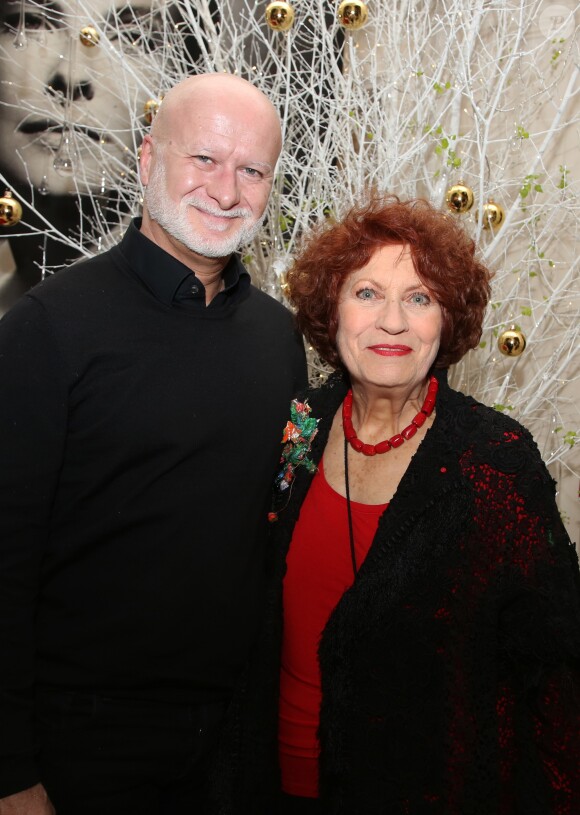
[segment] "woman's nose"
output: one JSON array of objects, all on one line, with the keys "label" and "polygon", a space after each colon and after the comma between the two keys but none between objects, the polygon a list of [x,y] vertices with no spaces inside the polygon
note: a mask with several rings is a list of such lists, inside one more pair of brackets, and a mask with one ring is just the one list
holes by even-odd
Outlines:
[{"label": "woman's nose", "polygon": [[377,316],[377,326],[388,333],[398,334],[406,330],[408,326],[406,317],[403,306],[399,301],[391,300],[385,300]]},{"label": "woman's nose", "polygon": [[[65,103],[68,97],[69,91],[69,83],[65,76],[60,72],[56,72],[47,82],[47,87],[48,93],[57,98],[59,102]],[[95,93],[93,84],[87,80],[75,80],[71,82],[70,93],[70,99],[73,101],[78,101],[82,99],[89,100],[93,98]]]}]

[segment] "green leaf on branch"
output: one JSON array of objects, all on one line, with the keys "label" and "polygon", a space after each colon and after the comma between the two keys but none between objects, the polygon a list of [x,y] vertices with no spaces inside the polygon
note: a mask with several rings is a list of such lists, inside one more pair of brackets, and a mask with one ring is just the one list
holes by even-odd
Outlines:
[{"label": "green leaf on branch", "polygon": [[567,179],[569,172],[568,168],[564,165],[559,165],[560,176],[560,180],[557,186],[560,189],[565,189],[568,185],[568,179]]},{"label": "green leaf on branch", "polygon": [[536,174],[528,174],[524,179],[520,189],[519,193],[522,199],[526,199],[532,190],[532,189],[537,192],[543,192],[542,184],[536,181],[540,177]]}]

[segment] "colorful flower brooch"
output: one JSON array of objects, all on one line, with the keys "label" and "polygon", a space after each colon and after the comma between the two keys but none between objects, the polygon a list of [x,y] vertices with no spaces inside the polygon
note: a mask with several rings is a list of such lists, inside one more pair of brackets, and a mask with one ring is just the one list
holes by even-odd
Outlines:
[{"label": "colorful flower brooch", "polygon": [[[275,486],[280,492],[284,492],[290,485],[295,475],[295,469],[301,465],[305,466],[310,474],[316,470],[316,464],[306,455],[310,452],[312,443],[317,433],[318,419],[310,417],[311,409],[307,402],[300,402],[293,399],[290,409],[290,419],[284,428],[282,440],[283,448],[280,460],[281,468],[275,479]],[[276,513],[269,513],[270,520],[276,520]]]}]

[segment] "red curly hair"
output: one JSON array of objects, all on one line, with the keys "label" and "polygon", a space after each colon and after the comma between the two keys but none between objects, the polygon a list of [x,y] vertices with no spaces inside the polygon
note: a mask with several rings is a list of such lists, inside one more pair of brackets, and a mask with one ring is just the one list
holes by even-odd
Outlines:
[{"label": "red curly hair", "polygon": [[365,266],[377,250],[386,245],[400,244],[408,246],[418,276],[442,307],[443,323],[440,348],[434,364],[437,368],[445,368],[461,359],[468,350],[477,346],[481,336],[484,313],[489,299],[491,272],[475,258],[476,244],[464,231],[455,218],[435,209],[428,201],[420,199],[402,201],[396,196],[373,196],[368,203],[352,207],[340,222],[322,225],[313,233],[288,272],[289,297],[295,308],[299,328],[323,359],[336,369],[342,365],[336,347],[339,295],[345,280],[350,273]]}]

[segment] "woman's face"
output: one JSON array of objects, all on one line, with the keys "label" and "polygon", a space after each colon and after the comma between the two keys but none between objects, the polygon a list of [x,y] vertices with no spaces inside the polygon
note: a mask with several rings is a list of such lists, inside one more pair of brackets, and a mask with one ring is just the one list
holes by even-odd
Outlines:
[{"label": "woman's face", "polygon": [[[145,50],[138,38],[142,28],[150,28],[152,0],[51,0],[24,0],[24,18],[27,46],[16,49],[13,44],[20,20],[20,0],[2,0],[0,7],[0,146],[2,163],[20,180],[30,180],[37,188],[46,176],[49,192],[59,193],[113,186],[113,179],[135,166],[132,121],[142,114],[144,102],[153,95],[146,85],[148,72],[143,55]],[[70,122],[74,131],[74,146],[77,156],[72,175],[60,176],[53,169],[54,156],[59,147],[66,118],[66,93],[70,96]],[[85,47],[79,40],[80,29],[90,25],[102,31],[100,41],[95,47]],[[72,66],[69,61],[71,36],[74,43]]]},{"label": "woman's face", "polygon": [[411,392],[423,383],[438,353],[443,320],[442,308],[418,277],[408,247],[394,245],[381,247],[371,258],[368,264],[347,276],[340,293],[338,307],[338,327],[336,342],[339,354],[351,377],[352,382],[368,387],[402,388]]}]

